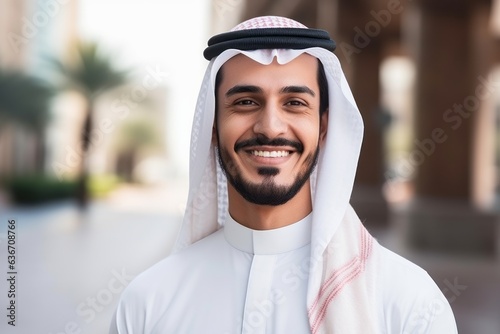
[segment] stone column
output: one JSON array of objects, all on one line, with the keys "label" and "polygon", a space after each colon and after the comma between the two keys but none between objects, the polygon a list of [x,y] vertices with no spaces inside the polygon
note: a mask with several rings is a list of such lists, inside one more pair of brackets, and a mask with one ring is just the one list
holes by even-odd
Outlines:
[{"label": "stone column", "polygon": [[496,215],[479,210],[473,203],[473,144],[475,137],[474,124],[481,106],[486,83],[478,77],[482,75],[474,65],[474,57],[472,36],[474,8],[474,3],[459,1],[452,6],[441,6],[439,2],[425,1],[417,4],[411,9],[418,25],[406,30],[406,37],[408,43],[415,46],[414,53],[417,71],[415,111],[416,136],[413,149],[404,165],[416,171],[415,188],[415,197],[407,211],[409,239],[415,247],[433,250],[493,253],[495,245],[495,235]]},{"label": "stone column", "polygon": [[383,141],[383,117],[380,105],[380,89],[379,74],[381,59],[381,47],[379,41],[372,41],[370,45],[357,54],[353,61],[351,89],[363,117],[365,126],[364,137],[351,203],[357,212],[361,220],[368,226],[385,226],[388,222],[388,205],[382,193],[382,188],[384,181],[383,176],[385,168]]},{"label": "stone column", "polygon": [[[319,27],[330,31],[337,44],[336,53],[340,60],[361,113],[365,124],[364,138],[351,203],[362,221],[368,226],[385,226],[388,222],[388,205],[382,193],[383,177],[385,167],[383,143],[383,125],[380,104],[380,86],[379,73],[382,55],[382,46],[385,37],[392,29],[391,21],[395,21],[392,14],[385,9],[378,10],[371,5],[364,5],[358,2],[342,0],[333,1],[318,0],[318,13]],[[384,10],[388,15],[379,16],[380,10]]]}]

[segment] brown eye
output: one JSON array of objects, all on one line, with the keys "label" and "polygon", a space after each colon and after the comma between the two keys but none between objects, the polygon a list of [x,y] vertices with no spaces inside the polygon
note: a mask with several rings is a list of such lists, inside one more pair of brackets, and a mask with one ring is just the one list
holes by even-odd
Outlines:
[{"label": "brown eye", "polygon": [[255,105],[256,103],[254,101],[250,100],[240,100],[235,102],[235,105]]},{"label": "brown eye", "polygon": [[286,103],[286,105],[293,106],[302,106],[306,105],[301,101],[297,100],[291,100]]}]

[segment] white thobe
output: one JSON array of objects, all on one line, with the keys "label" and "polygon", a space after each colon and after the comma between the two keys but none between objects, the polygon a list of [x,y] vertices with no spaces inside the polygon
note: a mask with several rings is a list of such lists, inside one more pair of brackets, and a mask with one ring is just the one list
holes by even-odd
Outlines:
[{"label": "white thobe", "polygon": [[[127,334],[178,334],[182,333],[197,334],[268,334],[311,333],[307,314],[306,297],[310,256],[311,220],[309,216],[296,223],[282,228],[262,231],[246,228],[229,217],[224,228],[160,262],[137,277],[123,293],[111,326],[111,333]],[[396,334],[407,333],[431,333],[439,334],[456,333],[454,318],[448,303],[431,278],[420,268],[382,247],[383,254],[381,263],[377,301],[378,307],[373,310],[378,321],[380,333]],[[422,321],[420,314],[436,301],[443,307],[437,315],[433,312],[432,323],[427,324],[424,331],[416,331],[415,321]]]}]

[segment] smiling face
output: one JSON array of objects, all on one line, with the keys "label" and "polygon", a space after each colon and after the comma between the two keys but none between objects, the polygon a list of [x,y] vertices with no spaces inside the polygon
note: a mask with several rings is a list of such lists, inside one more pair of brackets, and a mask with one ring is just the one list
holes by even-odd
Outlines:
[{"label": "smiling face", "polygon": [[248,202],[261,205],[280,205],[286,203],[299,192],[309,192],[308,181],[317,160],[320,145],[326,134],[327,113],[320,114],[320,94],[317,74],[318,68],[318,60],[307,54],[303,54],[286,64],[280,65],[274,60],[270,65],[263,65],[243,55],[237,55],[226,62],[222,68],[222,79],[216,92],[217,106],[215,129],[220,163],[226,174],[230,185]]}]

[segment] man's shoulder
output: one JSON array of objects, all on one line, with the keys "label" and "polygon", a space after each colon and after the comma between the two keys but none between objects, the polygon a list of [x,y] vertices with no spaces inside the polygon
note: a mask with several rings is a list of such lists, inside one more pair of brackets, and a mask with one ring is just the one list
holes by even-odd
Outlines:
[{"label": "man's shoulder", "polygon": [[219,230],[178,252],[170,255],[164,259],[150,267],[133,279],[123,294],[123,298],[129,298],[137,295],[143,298],[149,294],[158,294],[159,292],[168,293],[169,290],[176,289],[182,281],[188,275],[192,276],[193,268],[199,268],[205,264],[210,262],[210,257],[215,256],[220,250],[223,238],[223,234]]},{"label": "man's shoulder", "polygon": [[379,310],[383,310],[383,318],[387,321],[386,326],[407,332],[430,333],[437,333],[442,330],[447,333],[455,333],[453,315],[448,301],[435,282],[426,271],[416,264],[385,248],[380,246],[378,266],[378,281],[379,295],[382,306]]},{"label": "man's shoulder", "polygon": [[442,294],[434,281],[426,271],[418,265],[403,257],[384,247],[380,247],[380,255],[378,263],[379,267],[379,281],[383,288],[385,300],[390,302],[393,298],[399,301],[406,298],[413,300],[417,297],[420,298],[427,298]]},{"label": "man's shoulder", "polygon": [[382,268],[391,272],[391,274],[403,275],[404,276],[416,276],[417,279],[427,280],[428,274],[423,268],[413,262],[398,254],[382,246],[379,247],[380,259],[380,264]]},{"label": "man's shoulder", "polygon": [[209,267],[213,257],[217,257],[224,247],[224,236],[219,230],[179,252],[171,255],[149,268],[134,278],[121,295],[112,327],[115,333],[120,332],[126,333],[151,332],[156,323],[168,313],[168,320],[171,325],[179,318],[176,314],[185,309],[197,289],[203,288],[204,273],[210,272]]}]

